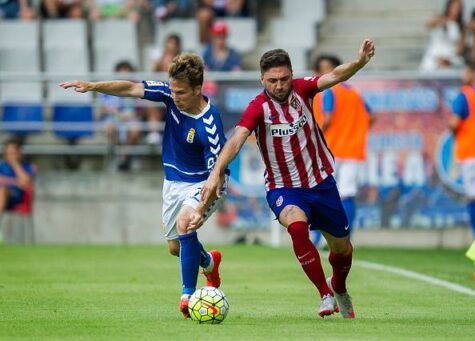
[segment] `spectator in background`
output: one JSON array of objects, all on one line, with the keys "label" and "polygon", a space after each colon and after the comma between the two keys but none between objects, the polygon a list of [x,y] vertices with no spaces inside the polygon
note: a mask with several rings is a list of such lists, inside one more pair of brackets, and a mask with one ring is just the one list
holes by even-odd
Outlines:
[{"label": "spectator in background", "polygon": [[31,20],[36,17],[36,13],[30,5],[29,0],[0,0],[0,20],[5,19],[12,19]]},{"label": "spectator in background", "polygon": [[[347,83],[343,82],[315,95],[312,105],[316,121],[323,132],[327,145],[335,158],[335,169],[334,176],[337,182],[342,204],[348,219],[349,227],[351,234],[356,214],[356,197],[358,190],[358,179],[366,157],[367,138],[372,121],[371,110],[358,91]],[[329,73],[342,64],[341,60],[333,55],[319,55],[314,64],[314,71],[319,76]]]},{"label": "spectator in background", "polygon": [[171,17],[187,17],[191,16],[194,8],[192,0],[150,0],[150,4],[153,9],[154,17],[159,20],[165,20]]},{"label": "spectator in background", "polygon": [[199,10],[197,12],[197,19],[199,24],[200,36],[200,43],[206,44],[210,42],[212,24],[216,17],[220,18],[225,17],[242,17],[248,15],[247,3],[246,0],[202,0]]},{"label": "spectator in background", "polygon": [[19,141],[12,139],[6,141],[4,144],[4,161],[0,161],[0,214],[3,214],[5,211],[14,209],[18,204],[22,202],[25,192],[28,187],[32,188],[33,179],[36,173],[35,167],[30,163],[23,161],[22,151],[22,147]]},{"label": "spectator in background", "polygon": [[460,92],[455,99],[452,106],[452,115],[448,124],[449,129],[452,131],[455,137],[455,158],[460,164],[461,175],[465,192],[465,195],[468,202],[467,207],[469,215],[473,238],[475,239],[475,110],[475,92],[474,88],[475,84],[475,64],[472,62],[468,62],[465,67],[462,77],[463,85],[460,90]]},{"label": "spectator in background", "polygon": [[[151,56],[154,72],[168,72],[169,67],[174,57],[180,54],[182,49],[180,36],[176,34],[170,34],[166,39],[163,51],[159,49],[152,50]],[[166,112],[166,107],[154,105],[146,107],[146,112],[149,132],[146,137],[146,142],[151,145],[161,145],[162,137],[159,128],[164,119]]]},{"label": "spectator in background", "polygon": [[[105,130],[108,137],[113,144],[117,144],[129,146],[138,144],[140,137],[140,131],[141,123],[137,113],[137,108],[138,104],[136,99],[130,98],[113,96],[104,94],[100,94],[100,99],[102,103],[101,110],[101,117],[105,124]],[[115,67],[115,72],[120,73],[130,73],[135,71],[131,63],[124,61],[120,61]],[[118,169],[124,171],[130,170],[131,157],[125,153],[120,156],[118,162]]]},{"label": "spectator in background", "polygon": [[443,15],[435,17],[428,22],[427,26],[431,31],[429,44],[420,66],[421,70],[428,71],[439,69],[459,67],[463,66],[464,38],[463,9],[463,4],[462,0],[448,0]]},{"label": "spectator in background", "polygon": [[51,19],[56,18],[66,18],[79,19],[84,17],[84,13],[83,2],[80,0],[42,0],[40,8],[41,16],[44,18],[49,18]]},{"label": "spectator in background", "polygon": [[206,48],[203,54],[203,58],[207,71],[237,71],[241,69],[241,62],[240,55],[233,49],[227,45],[228,27],[224,21],[214,21],[211,31],[212,35],[211,43]]},{"label": "spectator in background", "polygon": [[168,69],[174,57],[181,53],[182,48],[181,43],[181,39],[179,35],[175,34],[171,34],[167,36],[163,50],[159,48],[152,50],[151,55],[153,66],[153,72],[168,72]]},{"label": "spectator in background", "polygon": [[140,0],[89,0],[89,15],[91,20],[96,21],[102,18],[126,18],[134,22],[138,22],[140,18],[139,9],[138,7]]}]

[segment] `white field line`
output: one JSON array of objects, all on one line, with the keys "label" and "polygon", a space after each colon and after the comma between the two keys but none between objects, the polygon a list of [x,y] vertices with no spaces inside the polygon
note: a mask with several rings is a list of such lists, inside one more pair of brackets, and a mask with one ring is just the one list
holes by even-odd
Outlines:
[{"label": "white field line", "polygon": [[446,288],[450,290],[471,296],[475,296],[475,290],[447,281],[412,271],[401,268],[389,266],[384,265],[376,263],[365,261],[359,260],[354,262],[355,265],[368,269],[382,271],[392,273],[401,276],[413,279],[427,283],[432,285]]}]

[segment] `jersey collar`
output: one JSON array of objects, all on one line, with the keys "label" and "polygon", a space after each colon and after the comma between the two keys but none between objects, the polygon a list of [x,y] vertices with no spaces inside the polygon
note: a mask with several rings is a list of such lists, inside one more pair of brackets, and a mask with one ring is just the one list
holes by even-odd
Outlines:
[{"label": "jersey collar", "polygon": [[206,100],[207,104],[199,114],[195,115],[193,115],[183,111],[180,111],[180,113],[186,116],[191,118],[198,119],[202,117],[205,113],[209,111],[210,107],[210,99],[207,97],[203,95],[203,98]]}]

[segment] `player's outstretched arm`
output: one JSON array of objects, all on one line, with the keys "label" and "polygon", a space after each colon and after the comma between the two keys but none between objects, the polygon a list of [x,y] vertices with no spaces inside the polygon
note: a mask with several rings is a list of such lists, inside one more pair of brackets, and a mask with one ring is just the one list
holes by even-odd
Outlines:
[{"label": "player's outstretched arm", "polygon": [[77,92],[84,93],[90,91],[94,91],[110,95],[125,97],[131,97],[144,98],[144,86],[142,83],[138,83],[129,81],[120,80],[114,81],[110,81],[90,82],[84,81],[74,80],[61,83],[60,82],[60,86],[65,89],[72,88]]},{"label": "player's outstretched arm", "polygon": [[362,44],[359,51],[358,55],[358,59],[348,63],[341,65],[337,67],[331,72],[325,74],[321,76],[318,80],[318,87],[320,91],[331,87],[334,85],[347,80],[353,76],[357,72],[366,65],[375,54],[375,49],[374,42],[369,39],[365,39]]},{"label": "player's outstretched arm", "polygon": [[230,140],[227,141],[216,161],[215,165],[201,191],[202,202],[207,206],[214,197],[214,195],[219,198],[221,194],[220,191],[224,181],[225,171],[228,165],[236,156],[251,133],[248,129],[240,126],[237,126]]}]

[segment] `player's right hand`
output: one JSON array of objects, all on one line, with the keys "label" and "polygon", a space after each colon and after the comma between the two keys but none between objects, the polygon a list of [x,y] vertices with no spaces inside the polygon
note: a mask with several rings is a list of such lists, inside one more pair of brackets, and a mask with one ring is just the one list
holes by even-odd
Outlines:
[{"label": "player's right hand", "polygon": [[92,83],[84,81],[74,80],[73,81],[69,81],[65,82],[59,84],[59,86],[65,89],[71,88],[72,87],[77,92],[84,93],[91,90],[91,84]]},{"label": "player's right hand", "polygon": [[208,205],[210,201],[214,199],[214,194],[217,199],[221,196],[221,188],[224,182],[224,175],[220,175],[215,173],[216,172],[211,172],[211,173],[203,186],[201,190],[201,200],[204,205]]}]

